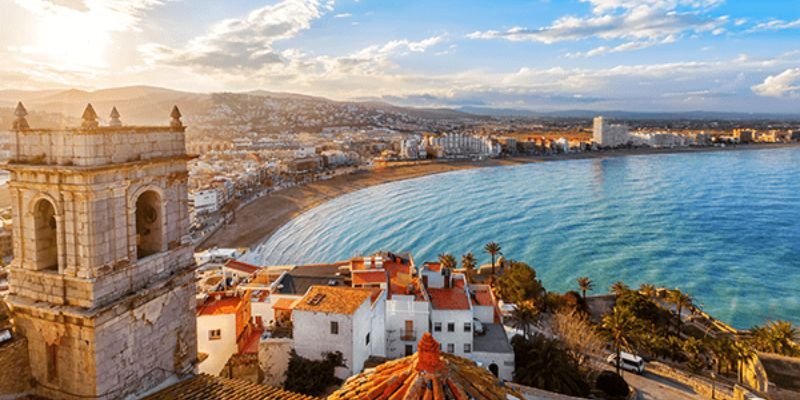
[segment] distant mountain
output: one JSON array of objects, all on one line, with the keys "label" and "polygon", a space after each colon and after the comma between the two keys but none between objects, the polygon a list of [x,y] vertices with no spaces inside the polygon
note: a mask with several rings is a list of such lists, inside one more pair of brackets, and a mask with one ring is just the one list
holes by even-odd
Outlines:
[{"label": "distant mountain", "polygon": [[548,118],[570,118],[589,119],[601,115],[610,119],[629,120],[726,120],[730,121],[743,120],[800,120],[800,114],[741,113],[731,112],[698,111],[676,112],[638,112],[616,111],[580,110],[571,110],[542,112],[520,109],[494,108],[465,106],[457,109],[466,113],[499,117]]}]

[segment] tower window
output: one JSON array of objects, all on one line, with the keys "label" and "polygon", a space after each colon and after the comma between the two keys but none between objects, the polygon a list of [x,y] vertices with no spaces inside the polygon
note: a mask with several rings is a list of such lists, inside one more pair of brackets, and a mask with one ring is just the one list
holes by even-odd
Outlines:
[{"label": "tower window", "polygon": [[147,191],[140,195],[136,202],[136,222],[137,258],[143,258],[163,251],[163,240],[161,211],[161,200],[159,195],[153,191]]},{"label": "tower window", "polygon": [[55,216],[55,209],[52,203],[48,200],[42,199],[35,204],[34,208],[35,252],[35,265],[37,270],[58,270],[58,254],[57,231],[57,224]]}]

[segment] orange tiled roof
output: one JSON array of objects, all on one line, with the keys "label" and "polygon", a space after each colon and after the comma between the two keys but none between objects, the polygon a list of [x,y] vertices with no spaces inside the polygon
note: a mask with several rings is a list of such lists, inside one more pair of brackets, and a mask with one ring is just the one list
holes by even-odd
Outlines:
[{"label": "orange tiled roof", "polygon": [[387,275],[385,270],[354,270],[352,273],[352,284],[355,285],[367,284],[382,283],[386,283],[387,279]]},{"label": "orange tiled roof", "polygon": [[242,272],[248,274],[252,274],[260,270],[261,268],[257,266],[232,259],[227,261],[224,265],[224,267]]},{"label": "orange tiled roof", "polygon": [[235,314],[243,304],[245,300],[249,301],[249,295],[241,296],[233,296],[222,294],[220,291],[219,295],[223,296],[220,300],[216,300],[215,297],[218,293],[210,293],[208,299],[201,305],[197,307],[197,316],[231,314]]},{"label": "orange tiled roof", "polygon": [[491,290],[488,285],[471,285],[470,287],[475,295],[473,298],[473,305],[488,306],[495,306],[495,303],[491,293]]},{"label": "orange tiled roof", "polygon": [[273,304],[272,308],[274,309],[285,310],[290,310],[292,309],[294,304],[298,299],[285,298],[280,298]]},{"label": "orange tiled roof", "polygon": [[[310,311],[341,314],[349,315],[354,313],[367,299],[371,299],[374,293],[371,289],[331,286],[312,286],[301,300],[294,305],[293,310],[298,311]],[[319,298],[319,302],[314,300]]]},{"label": "orange tiled roof", "polygon": [[256,384],[243,380],[225,378],[202,374],[177,383],[148,396],[143,400],[206,400],[210,399],[219,400],[313,400],[317,398],[288,391],[270,386]]},{"label": "orange tiled roof", "polygon": [[470,303],[463,288],[426,288],[432,305],[434,309],[447,310],[468,310],[470,307]]},{"label": "orange tiled roof", "polygon": [[436,272],[440,272],[441,270],[441,263],[437,262],[425,262],[424,265],[425,266],[431,271]]},{"label": "orange tiled roof", "polygon": [[496,377],[470,360],[449,354],[441,354],[439,343],[429,333],[425,333],[419,343],[417,353],[401,359],[390,361],[365,371],[348,379],[340,389],[329,396],[327,400],[362,399],[368,400],[385,399],[434,400],[498,399],[523,399],[523,396],[512,389],[502,386]]}]

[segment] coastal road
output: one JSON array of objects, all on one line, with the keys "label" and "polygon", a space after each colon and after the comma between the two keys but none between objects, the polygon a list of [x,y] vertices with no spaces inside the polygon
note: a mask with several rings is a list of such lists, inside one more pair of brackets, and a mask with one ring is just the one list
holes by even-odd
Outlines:
[{"label": "coastal road", "polygon": [[623,377],[629,384],[637,389],[639,395],[637,399],[644,400],[662,400],[666,399],[689,400],[699,400],[705,398],[696,393],[693,389],[685,385],[646,371],[642,376],[627,372],[624,372]]}]

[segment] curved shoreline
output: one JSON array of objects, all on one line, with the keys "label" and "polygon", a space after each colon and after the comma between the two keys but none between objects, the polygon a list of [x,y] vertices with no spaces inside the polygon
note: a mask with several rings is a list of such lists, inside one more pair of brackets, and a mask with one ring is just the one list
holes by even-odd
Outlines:
[{"label": "curved shoreline", "polygon": [[277,230],[300,214],[344,194],[381,184],[442,173],[475,168],[521,165],[542,162],[658,154],[753,150],[800,147],[800,143],[788,144],[761,144],[726,147],[674,148],[657,148],[627,149],[597,152],[563,154],[548,156],[531,156],[475,161],[468,160],[431,162],[397,166],[377,167],[371,170],[358,172],[279,191],[256,200],[236,212],[235,221],[221,228],[202,242],[198,247],[206,248],[215,247],[240,247],[252,249],[269,239]]}]

